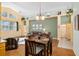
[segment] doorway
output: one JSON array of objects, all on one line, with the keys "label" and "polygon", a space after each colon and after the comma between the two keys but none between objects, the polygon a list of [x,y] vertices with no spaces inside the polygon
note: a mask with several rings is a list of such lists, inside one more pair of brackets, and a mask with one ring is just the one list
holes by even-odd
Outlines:
[{"label": "doorway", "polygon": [[60,26],[59,28],[60,32],[60,37],[58,46],[62,48],[71,49],[72,49],[72,33],[73,35],[72,30],[73,32],[72,27],[71,18],[70,17],[72,16],[64,15],[66,16],[61,16],[60,23],[59,27]]}]

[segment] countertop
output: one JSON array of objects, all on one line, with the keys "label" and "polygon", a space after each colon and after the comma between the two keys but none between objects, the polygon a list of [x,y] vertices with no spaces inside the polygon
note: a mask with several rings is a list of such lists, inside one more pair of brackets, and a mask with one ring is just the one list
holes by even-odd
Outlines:
[{"label": "countertop", "polygon": [[5,43],[7,41],[3,40],[0,40],[0,43]]}]

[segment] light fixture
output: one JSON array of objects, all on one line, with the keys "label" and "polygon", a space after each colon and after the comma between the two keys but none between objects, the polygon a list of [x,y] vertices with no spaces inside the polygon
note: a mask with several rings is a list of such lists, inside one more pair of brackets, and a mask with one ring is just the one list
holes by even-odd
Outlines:
[{"label": "light fixture", "polygon": [[44,27],[43,31],[45,32],[46,30]]},{"label": "light fixture", "polygon": [[41,2],[40,4],[39,13],[36,17],[36,20],[44,20],[46,18],[44,17],[46,16],[42,15],[41,10]]},{"label": "light fixture", "polygon": [[70,15],[73,13],[73,9],[67,9],[67,12],[66,13]]},{"label": "light fixture", "polygon": [[61,11],[58,11],[57,15],[61,15]]}]

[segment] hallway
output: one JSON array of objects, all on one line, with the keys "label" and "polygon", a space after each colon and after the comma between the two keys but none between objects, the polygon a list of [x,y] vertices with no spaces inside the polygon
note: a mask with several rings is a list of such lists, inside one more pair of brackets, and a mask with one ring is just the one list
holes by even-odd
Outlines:
[{"label": "hallway", "polygon": [[69,49],[73,49],[73,45],[71,41],[70,41],[65,38],[63,38],[59,40],[58,47],[63,48]]}]

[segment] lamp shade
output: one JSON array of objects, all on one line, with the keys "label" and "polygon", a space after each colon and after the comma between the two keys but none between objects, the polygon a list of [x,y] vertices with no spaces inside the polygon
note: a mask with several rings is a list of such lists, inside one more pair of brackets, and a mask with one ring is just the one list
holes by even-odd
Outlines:
[{"label": "lamp shade", "polygon": [[45,16],[36,16],[36,20],[45,20]]}]

